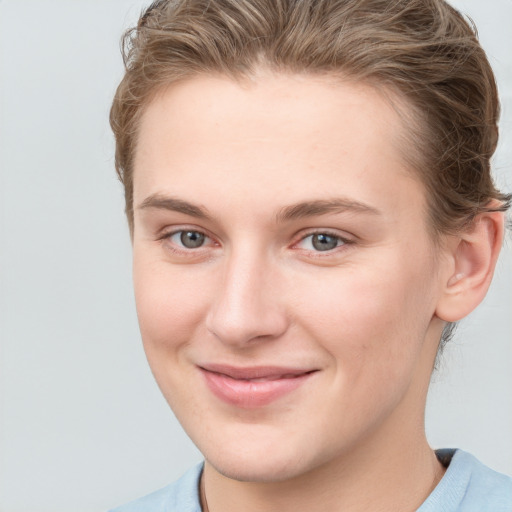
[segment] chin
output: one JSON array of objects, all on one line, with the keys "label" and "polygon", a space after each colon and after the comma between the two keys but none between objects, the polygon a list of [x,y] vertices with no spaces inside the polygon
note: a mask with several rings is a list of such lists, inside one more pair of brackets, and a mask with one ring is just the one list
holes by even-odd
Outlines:
[{"label": "chin", "polygon": [[322,463],[305,451],[306,444],[289,436],[286,440],[281,432],[279,436],[258,436],[246,431],[244,440],[238,438],[238,442],[227,442],[211,444],[207,447],[199,447],[208,463],[219,473],[225,477],[239,481],[250,482],[278,482],[292,479],[309,471]]},{"label": "chin", "polygon": [[275,457],[266,457],[261,455],[251,458],[241,457],[237,457],[237,460],[229,459],[225,457],[215,458],[206,458],[209,464],[220,474],[227,478],[243,482],[267,483],[272,482],[277,482],[289,480],[300,475],[304,472],[297,460],[291,460],[283,461]]}]

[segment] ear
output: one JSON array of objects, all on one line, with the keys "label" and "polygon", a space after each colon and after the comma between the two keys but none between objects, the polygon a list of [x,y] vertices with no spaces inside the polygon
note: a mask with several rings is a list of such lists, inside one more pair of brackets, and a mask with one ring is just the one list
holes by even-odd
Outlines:
[{"label": "ear", "polygon": [[481,303],[487,292],[491,282],[496,264],[503,241],[504,231],[504,214],[500,212],[486,212],[478,215],[465,231],[450,239],[447,245],[448,259],[442,277],[440,298],[437,305],[436,314],[439,318],[447,322],[455,322],[465,317]]}]

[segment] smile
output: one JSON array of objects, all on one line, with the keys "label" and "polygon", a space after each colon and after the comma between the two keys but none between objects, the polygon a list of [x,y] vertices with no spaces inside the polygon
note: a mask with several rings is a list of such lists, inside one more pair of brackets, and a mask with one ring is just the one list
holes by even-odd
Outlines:
[{"label": "smile", "polygon": [[304,384],[317,370],[294,369],[279,367],[257,367],[245,368],[220,365],[208,365],[199,367],[211,392],[225,403],[242,408],[253,408],[265,406],[292,392]]}]

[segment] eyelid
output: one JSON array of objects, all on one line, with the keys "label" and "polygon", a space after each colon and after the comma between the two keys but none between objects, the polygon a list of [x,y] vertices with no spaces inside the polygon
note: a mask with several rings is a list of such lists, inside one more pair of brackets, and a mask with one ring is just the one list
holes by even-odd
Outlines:
[{"label": "eyelid", "polygon": [[209,233],[209,231],[203,228],[196,226],[188,224],[179,224],[181,225],[167,226],[159,230],[156,235],[156,239],[160,240],[171,237],[175,234],[186,231],[190,231],[197,232],[202,234],[206,237],[213,240],[215,237]]}]

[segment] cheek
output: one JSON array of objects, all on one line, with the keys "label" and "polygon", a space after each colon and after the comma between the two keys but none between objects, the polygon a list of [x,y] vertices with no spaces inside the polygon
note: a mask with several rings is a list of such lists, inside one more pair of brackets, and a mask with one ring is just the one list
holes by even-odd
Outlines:
[{"label": "cheek", "polygon": [[198,326],[206,308],[205,303],[208,295],[205,288],[206,283],[197,275],[192,276],[189,271],[160,262],[153,263],[134,254],[133,278],[138,318],[144,346],[151,365],[164,351],[170,355],[189,340],[193,334],[194,329]]},{"label": "cheek", "polygon": [[336,361],[337,365],[344,367],[343,375],[349,374],[353,380],[364,374],[377,376],[385,373],[387,378],[407,372],[420,353],[427,329],[434,310],[432,296],[429,286],[431,271],[427,262],[415,264],[396,258],[381,257],[380,263],[351,269],[341,269],[327,281],[330,286],[322,288],[300,285],[302,289],[315,290],[300,301],[303,317],[307,319],[307,327],[323,345]]},{"label": "cheek", "polygon": [[138,257],[134,254],[133,278],[138,319],[145,353],[150,367],[158,386],[173,410],[179,411],[186,407],[188,417],[194,417],[193,406],[194,401],[185,384],[195,377],[189,374],[192,370],[186,359],[187,347],[192,339],[197,336],[196,330],[200,328],[205,309],[204,303],[207,296],[204,287],[204,283],[192,278],[186,270],[174,269],[164,262],[153,263]]}]

